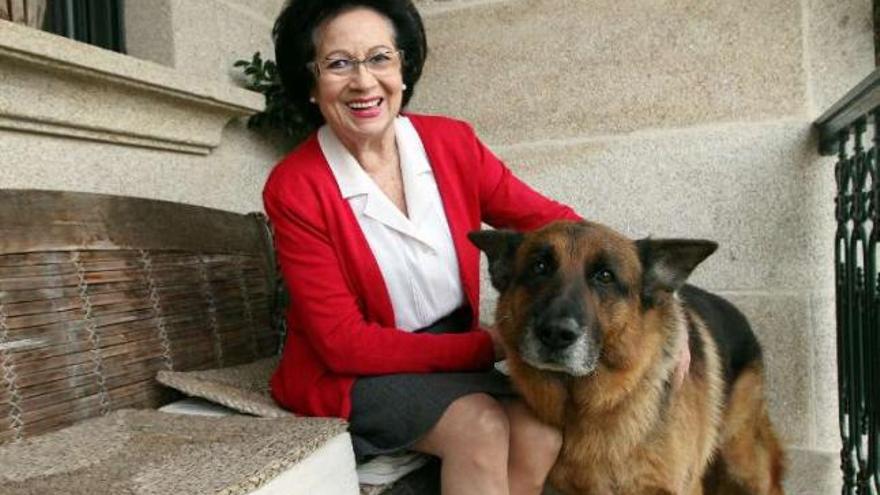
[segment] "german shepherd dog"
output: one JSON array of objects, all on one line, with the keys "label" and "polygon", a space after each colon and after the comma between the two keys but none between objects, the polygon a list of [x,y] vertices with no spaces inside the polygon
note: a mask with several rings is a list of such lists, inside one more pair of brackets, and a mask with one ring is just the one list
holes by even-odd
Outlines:
[{"label": "german shepherd dog", "polygon": [[[469,237],[488,257],[492,284],[500,293],[495,320],[505,346],[511,379],[526,402],[543,421],[563,431],[563,447],[548,479],[553,488],[569,495],[783,494],[784,452],[770,422],[763,393],[761,349],[744,316],[725,299],[684,283],[694,268],[717,249],[717,243],[703,240],[647,239],[633,241],[604,226],[587,222],[559,222],[527,234],[501,230],[471,232]],[[686,331],[691,355],[690,370],[679,387],[672,382]]]}]

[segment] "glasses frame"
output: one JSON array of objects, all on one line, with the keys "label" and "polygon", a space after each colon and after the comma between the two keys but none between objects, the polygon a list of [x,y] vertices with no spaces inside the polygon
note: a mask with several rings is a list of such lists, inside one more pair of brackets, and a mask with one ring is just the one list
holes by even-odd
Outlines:
[{"label": "glasses frame", "polygon": [[[342,78],[350,78],[357,74],[361,65],[371,74],[376,75],[369,67],[366,62],[380,53],[376,53],[361,59],[356,58],[346,59],[354,64],[350,74],[343,75],[335,74],[333,75]],[[321,71],[317,61],[311,61],[306,64],[306,68],[314,74],[317,79],[321,76]],[[401,68],[404,63],[405,50],[401,49],[395,49],[388,52],[380,52],[382,53],[395,54],[398,58]],[[324,58],[324,60],[333,60]]]}]

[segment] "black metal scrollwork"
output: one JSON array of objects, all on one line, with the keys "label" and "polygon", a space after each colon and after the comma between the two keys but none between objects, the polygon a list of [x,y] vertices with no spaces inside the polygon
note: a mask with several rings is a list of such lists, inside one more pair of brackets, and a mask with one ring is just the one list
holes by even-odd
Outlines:
[{"label": "black metal scrollwork", "polygon": [[878,494],[878,488],[878,396],[878,358],[880,354],[878,347],[878,309],[880,305],[877,242],[880,235],[880,201],[880,185],[878,179],[878,154],[880,138],[876,130],[876,120],[871,119],[872,136],[871,147],[866,149],[864,142],[870,121],[863,117],[838,135],[838,159],[835,169],[837,188],[835,216],[837,220],[835,243],[840,431],[842,440],[841,463],[844,481],[843,494]]}]

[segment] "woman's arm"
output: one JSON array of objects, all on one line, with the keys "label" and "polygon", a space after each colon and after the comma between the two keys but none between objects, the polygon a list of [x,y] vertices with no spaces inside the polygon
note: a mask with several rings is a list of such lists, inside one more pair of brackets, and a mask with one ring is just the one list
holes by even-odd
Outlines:
[{"label": "woman's arm", "polygon": [[357,296],[345,276],[336,252],[326,231],[298,214],[281,199],[267,189],[264,195],[265,208],[274,228],[276,247],[283,275],[290,293],[291,315],[297,329],[305,334],[323,361],[333,372],[341,374],[368,375],[395,373],[475,370],[488,368],[495,359],[491,337],[482,331],[440,335],[412,333],[367,322],[359,306]]}]

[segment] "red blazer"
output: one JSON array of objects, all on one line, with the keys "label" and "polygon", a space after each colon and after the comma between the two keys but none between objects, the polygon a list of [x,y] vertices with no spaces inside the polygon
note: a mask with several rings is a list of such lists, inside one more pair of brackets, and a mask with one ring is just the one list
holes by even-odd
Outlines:
[{"label": "red blazer", "polygon": [[272,395],[280,405],[302,415],[349,417],[351,407],[350,390],[357,376],[387,374],[477,370],[488,369],[494,361],[492,341],[487,333],[477,329],[479,302],[479,252],[466,237],[467,232],[480,229],[482,221],[494,226],[530,230],[556,219],[580,219],[571,208],[545,198],[520,181],[479,141],[469,125],[448,118],[408,114],[423,143],[439,189],[459,261],[462,286],[473,313],[474,331],[440,335],[411,333],[394,328],[395,317],[381,272],[353,213],[343,197],[314,134],[273,168],[263,193],[265,208],[274,228],[276,248],[284,279],[290,292],[287,338],[280,364],[270,381]]}]

